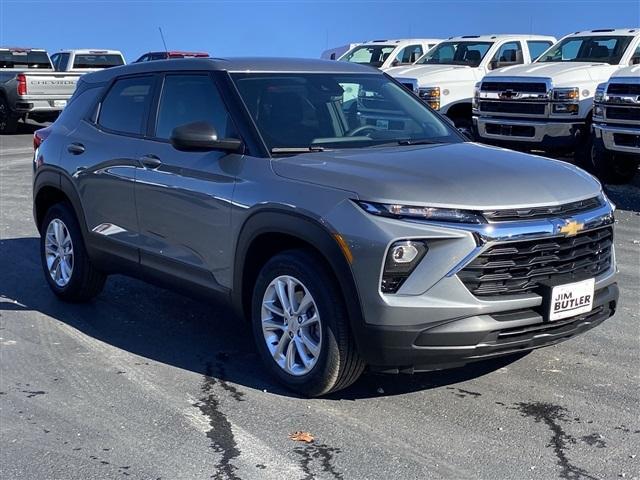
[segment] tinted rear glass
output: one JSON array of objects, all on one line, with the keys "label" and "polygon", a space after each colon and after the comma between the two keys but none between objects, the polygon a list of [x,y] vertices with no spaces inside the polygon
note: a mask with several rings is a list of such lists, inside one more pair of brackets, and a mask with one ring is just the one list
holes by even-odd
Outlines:
[{"label": "tinted rear glass", "polygon": [[0,52],[0,68],[38,68],[51,69],[52,67],[47,53],[42,51],[11,51],[5,50]]},{"label": "tinted rear glass", "polygon": [[133,134],[142,134],[153,90],[154,77],[137,77],[135,78],[127,78],[116,81],[102,102],[98,124],[108,129],[119,132]]},{"label": "tinted rear glass", "polygon": [[105,68],[123,65],[124,62],[121,56],[116,54],[85,54],[81,55],[75,55],[73,68]]}]

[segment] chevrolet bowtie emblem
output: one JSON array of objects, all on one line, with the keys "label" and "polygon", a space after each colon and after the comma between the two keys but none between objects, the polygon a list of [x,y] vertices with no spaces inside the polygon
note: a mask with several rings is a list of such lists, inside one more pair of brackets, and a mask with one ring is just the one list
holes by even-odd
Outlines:
[{"label": "chevrolet bowtie emblem", "polygon": [[559,232],[563,234],[568,237],[574,236],[578,233],[583,230],[585,224],[572,220],[566,222],[564,226],[560,227]]}]

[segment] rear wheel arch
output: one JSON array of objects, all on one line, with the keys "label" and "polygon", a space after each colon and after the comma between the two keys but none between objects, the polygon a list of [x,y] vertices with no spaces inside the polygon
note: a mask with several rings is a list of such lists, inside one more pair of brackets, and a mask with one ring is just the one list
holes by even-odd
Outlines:
[{"label": "rear wheel arch", "polygon": [[269,210],[257,212],[247,219],[241,230],[236,247],[233,286],[233,303],[237,313],[248,319],[251,312],[251,301],[255,280],[261,269],[268,259],[279,252],[296,248],[310,249],[323,260],[338,283],[347,307],[352,329],[354,333],[363,322],[361,306],[352,271],[343,253],[329,229],[318,220],[298,213],[269,209]]},{"label": "rear wheel arch", "polygon": [[33,201],[34,217],[39,232],[48,210],[57,203],[66,202],[70,204],[75,214],[82,234],[85,238],[87,229],[84,215],[79,196],[75,189],[71,180],[64,175],[52,168],[45,168],[38,173],[34,181],[34,197]]}]

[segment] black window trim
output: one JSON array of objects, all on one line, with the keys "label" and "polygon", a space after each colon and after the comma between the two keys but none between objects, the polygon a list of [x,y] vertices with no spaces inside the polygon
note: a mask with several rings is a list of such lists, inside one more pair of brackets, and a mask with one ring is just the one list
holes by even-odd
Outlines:
[{"label": "black window trim", "polygon": [[[99,131],[111,134],[132,138],[142,139],[147,138],[146,134],[148,125],[149,113],[152,109],[153,103],[158,86],[159,76],[159,72],[143,72],[145,73],[118,76],[114,77],[108,84],[96,103],[95,107],[91,110],[91,114],[87,120]],[[152,80],[151,85],[151,101],[143,114],[143,125],[141,129],[144,133],[140,134],[136,134],[129,132],[124,132],[111,129],[100,124],[100,118],[102,105],[106,97],[118,81],[134,78],[145,78],[149,76]]]}]

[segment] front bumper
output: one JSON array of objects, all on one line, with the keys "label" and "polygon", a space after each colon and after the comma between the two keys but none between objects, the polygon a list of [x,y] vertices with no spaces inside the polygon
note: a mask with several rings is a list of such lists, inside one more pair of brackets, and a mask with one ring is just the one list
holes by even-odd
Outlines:
[{"label": "front bumper", "polygon": [[595,123],[593,126],[594,134],[597,139],[601,140],[606,150],[640,155],[640,128],[632,128],[629,126],[615,125],[607,124],[609,125]]},{"label": "front bumper", "polygon": [[401,372],[409,373],[457,367],[472,362],[531,350],[555,344],[570,339],[595,327],[614,314],[617,306],[619,292],[616,282],[596,291],[592,312],[555,322],[544,321],[540,308],[531,308],[455,319],[438,325],[426,324],[409,327],[394,327],[368,326],[365,331],[367,347],[361,353],[374,369],[396,373]]},{"label": "front bumper", "polygon": [[527,147],[545,150],[572,149],[583,139],[586,126],[585,121],[565,121],[533,120],[510,118],[502,118],[473,116],[474,127],[478,136],[484,141],[495,144],[513,146],[517,148]]}]

